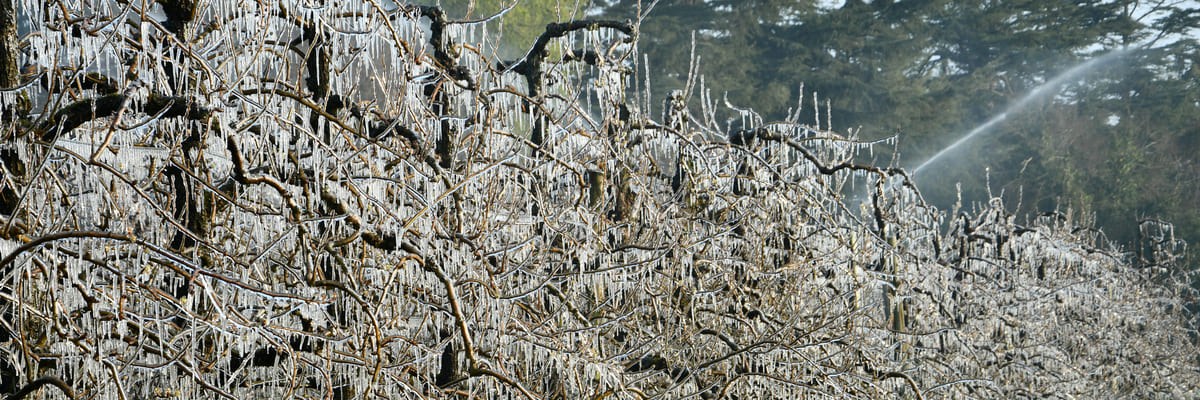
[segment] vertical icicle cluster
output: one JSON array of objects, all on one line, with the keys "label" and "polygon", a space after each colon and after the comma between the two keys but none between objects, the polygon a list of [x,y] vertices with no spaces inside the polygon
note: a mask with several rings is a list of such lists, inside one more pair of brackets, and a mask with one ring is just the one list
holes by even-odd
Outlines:
[{"label": "vertical icicle cluster", "polygon": [[[18,194],[0,214],[0,307],[18,353],[3,351],[21,373],[0,371],[24,385],[31,376],[54,376],[74,392],[105,398],[425,398],[457,395],[499,399],[574,398],[962,397],[989,390],[1012,398],[1031,388],[1078,397],[1194,395],[1200,378],[1185,358],[1194,328],[1180,316],[1190,277],[1175,266],[1180,245],[1163,221],[1143,221],[1142,269],[1134,268],[1068,213],[1046,215],[1024,225],[998,201],[949,217],[927,205],[901,170],[856,164],[851,160],[874,145],[830,131],[828,113],[813,125],[766,121],[750,109],[716,103],[699,77],[662,99],[629,90],[646,68],[636,48],[637,26],[617,21],[560,21],[550,24],[521,60],[500,60],[489,37],[502,18],[463,22],[437,8],[409,4],[211,1],[202,9],[189,0],[150,2],[76,1],[53,6],[20,2],[34,30],[24,41],[29,85],[2,94],[6,104],[25,94],[31,106],[3,148],[5,185]],[[846,201],[855,185],[865,186],[865,201]]]}]

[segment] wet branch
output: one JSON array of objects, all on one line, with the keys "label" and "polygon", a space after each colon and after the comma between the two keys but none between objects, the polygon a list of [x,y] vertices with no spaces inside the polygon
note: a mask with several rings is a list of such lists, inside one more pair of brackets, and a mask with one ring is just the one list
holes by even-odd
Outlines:
[{"label": "wet branch", "polygon": [[[613,29],[634,37],[636,31],[633,24],[627,21],[597,20],[576,20],[567,22],[548,24],[545,31],[537,38],[531,49],[522,60],[515,63],[500,63],[499,68],[510,70],[523,76],[526,82],[529,98],[537,99],[540,95],[543,77],[543,64],[548,55],[547,47],[551,40],[562,37],[571,32],[586,29],[593,30],[602,28]],[[544,122],[537,118],[530,139],[536,147],[540,147],[544,141]],[[568,55],[564,60],[580,60],[594,65],[598,60],[596,53],[592,52],[583,52],[577,56]]]},{"label": "wet branch", "polygon": [[903,176],[905,186],[913,186],[907,174],[903,169],[890,167],[885,168],[869,165],[857,164],[847,161],[832,165],[826,165],[822,162],[806,148],[790,138],[771,132],[766,129],[761,128],[752,132],[742,132],[739,140],[750,141],[755,137],[769,141],[780,142],[800,152],[804,158],[811,162],[818,171],[825,175],[831,175],[844,169],[869,172],[885,176]]},{"label": "wet branch", "polygon": [[599,20],[576,20],[563,23],[552,23],[547,25],[546,29],[536,40],[531,49],[523,59],[507,68],[525,77],[528,84],[531,97],[536,97],[540,92],[540,82],[542,78],[542,64],[548,56],[547,47],[551,40],[562,37],[571,32],[585,29],[592,30],[603,28],[613,29],[631,36],[635,35],[635,29],[632,23],[625,21]]},{"label": "wet branch", "polygon": [[257,184],[264,184],[273,188],[282,198],[287,206],[291,211],[291,219],[294,221],[299,221],[302,212],[289,190],[279,181],[272,176],[264,175],[248,175],[245,166],[245,162],[241,152],[233,136],[227,137],[227,149],[230,153],[234,166],[232,174],[235,181],[244,185]]},{"label": "wet branch", "polygon": [[44,376],[28,383],[15,393],[6,397],[5,400],[17,400],[22,399],[45,386],[50,385],[59,389],[67,398],[72,399],[76,397],[72,388],[66,383],[59,378],[48,376]]},{"label": "wet branch", "polygon": [[[425,257],[419,249],[409,243],[403,243],[400,248],[416,257],[419,263],[425,271],[434,274],[444,287],[451,310],[455,320],[457,330],[463,341],[463,350],[466,355],[468,364],[467,373],[469,377],[489,376],[516,389],[526,398],[531,400],[536,399],[525,387],[515,380],[488,367],[478,359],[477,352],[469,330],[468,323],[462,307],[455,283],[445,272],[441,266]],[[444,354],[442,358],[443,366],[443,372],[453,373],[456,368],[448,364],[455,362],[452,358]],[[438,381],[445,383],[451,383],[457,381],[459,377],[439,376]],[[452,346],[448,344],[445,352],[452,352]]]},{"label": "wet branch", "polygon": [[456,22],[447,19],[445,11],[441,7],[433,6],[415,6],[416,11],[422,16],[430,19],[430,43],[434,49],[434,59],[437,65],[450,77],[456,81],[466,81],[468,89],[474,90],[477,86],[466,67],[457,64],[456,59],[458,55],[453,41],[446,37],[445,30],[447,26]]},{"label": "wet branch", "polygon": [[14,1],[0,1],[0,89],[6,89],[18,86],[20,82],[18,59],[19,49],[19,43],[17,35],[16,13]]},{"label": "wet branch", "polygon": [[163,6],[163,11],[167,18],[162,24],[164,28],[174,34],[178,38],[183,39],[186,25],[196,17],[197,13],[197,0],[157,0]]},{"label": "wet branch", "polygon": [[[48,142],[52,142],[64,133],[69,132],[90,121],[116,115],[130,98],[121,94],[110,94],[104,96],[78,101],[56,111],[37,129],[40,140]],[[171,118],[182,117],[193,120],[203,120],[208,118],[212,111],[198,106],[195,100],[189,97],[179,96],[150,96],[144,104],[143,112],[152,115],[161,115],[160,118]]]}]

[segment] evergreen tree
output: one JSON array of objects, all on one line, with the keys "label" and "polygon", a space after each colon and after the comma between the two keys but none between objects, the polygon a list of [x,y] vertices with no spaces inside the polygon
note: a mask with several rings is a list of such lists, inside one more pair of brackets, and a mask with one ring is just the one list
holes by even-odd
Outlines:
[{"label": "evergreen tree", "polygon": [[[698,71],[718,99],[726,93],[733,104],[753,107],[771,119],[782,119],[797,103],[800,84],[830,100],[834,128],[860,128],[864,140],[899,135],[901,164],[910,169],[990,119],[1009,111],[1008,118],[989,128],[988,134],[956,151],[957,169],[938,165],[919,179],[928,199],[947,208],[955,203],[961,181],[967,203],[1003,193],[1030,214],[1066,203],[1095,214],[1116,240],[1132,241],[1136,233],[1126,222],[1143,215],[1171,216],[1191,238],[1200,239],[1200,213],[1187,205],[1200,203],[1192,177],[1197,176],[1195,150],[1200,146],[1196,86],[1200,59],[1188,34],[1200,24],[1200,12],[1184,3],[1109,1],[968,0],[873,1],[851,0],[831,8],[825,2],[769,0],[743,2],[663,0],[644,23],[643,50],[657,74],[650,77],[655,94],[681,88],[686,84],[693,30],[699,59]],[[1136,49],[1020,109],[1008,110],[1015,102],[1073,66],[1126,45]],[[639,0],[603,1],[610,15],[628,15]],[[892,155],[885,150],[875,154],[875,162],[887,162]]]}]

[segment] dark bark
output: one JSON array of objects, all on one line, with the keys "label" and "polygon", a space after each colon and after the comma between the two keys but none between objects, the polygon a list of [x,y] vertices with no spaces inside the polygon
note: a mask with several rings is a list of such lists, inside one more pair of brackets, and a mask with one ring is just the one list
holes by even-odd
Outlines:
[{"label": "dark bark", "polygon": [[394,251],[399,247],[395,235],[387,234],[379,234],[372,232],[364,232],[362,235],[363,240],[368,244],[379,249],[387,251]]},{"label": "dark bark", "polygon": [[329,85],[331,72],[329,67],[330,51],[326,42],[326,32],[317,30],[311,22],[304,26],[300,40],[306,40],[311,42],[311,47],[304,61],[307,75],[305,79],[306,85],[309,90],[318,101],[328,96],[330,91]]},{"label": "dark bark", "polygon": [[448,105],[450,100],[444,89],[434,87],[431,100],[431,107],[434,113],[441,117],[440,128],[440,135],[436,138],[434,152],[438,158],[438,166],[444,169],[448,169],[452,167],[453,146],[453,140],[457,133],[455,128],[450,119],[445,118],[449,112]]},{"label": "dark bark", "polygon": [[[173,34],[179,43],[187,43],[188,26],[195,18],[197,14],[197,0],[156,0],[162,5],[166,20],[162,22],[163,27],[168,31]],[[187,63],[181,63],[175,56],[161,60],[164,73],[172,89],[177,90],[182,87],[194,87],[189,72],[179,66]],[[157,38],[164,48],[174,47],[175,43],[164,36]]]},{"label": "dark bark", "polygon": [[274,347],[257,348],[252,354],[242,354],[236,351],[231,352],[229,359],[229,369],[232,371],[239,369],[249,361],[249,365],[255,367],[271,367],[276,365],[279,361],[287,358],[288,353],[284,352],[280,352]]},{"label": "dark bark", "polygon": [[[193,201],[186,176],[184,176],[183,171],[174,165],[168,167],[163,171],[171,186],[174,196],[172,204],[172,216],[177,220],[183,222],[185,226],[190,225],[187,223],[189,209],[194,208]],[[170,244],[170,248],[175,251],[180,252],[187,248],[194,247],[196,243],[192,238],[182,232],[177,232]]]},{"label": "dark bark", "polygon": [[754,182],[754,168],[747,162],[742,162],[738,167],[736,175],[733,182],[733,193],[739,196],[755,195],[756,191],[756,186]]},{"label": "dark bark", "polygon": [[590,65],[596,66],[600,63],[601,55],[595,51],[580,49],[572,49],[567,55],[563,56],[562,61],[567,62],[580,61]]},{"label": "dark bark", "polygon": [[728,139],[731,145],[752,147],[758,136],[768,134],[760,127],[759,129],[739,129],[730,132]]},{"label": "dark bark", "polygon": [[[197,244],[192,235],[203,235],[198,228],[203,225],[196,221],[198,210],[188,177],[180,168],[172,165],[164,169],[164,174],[167,178],[173,191],[172,216],[192,232],[177,231],[168,246],[171,250],[181,254],[195,249]],[[190,293],[190,280],[185,280],[167,290],[176,298],[182,298]]]},{"label": "dark bark", "polygon": [[0,214],[10,216],[14,215],[21,196],[16,191],[11,185],[4,185],[0,190]]},{"label": "dark bark", "polygon": [[444,348],[440,358],[441,364],[440,370],[435,378],[435,384],[439,387],[444,388],[456,382],[460,379],[459,365],[457,359],[457,353],[453,345],[453,341],[449,332],[441,331],[441,338],[448,341]]},{"label": "dark bark", "polygon": [[186,32],[186,25],[192,21],[196,15],[196,8],[197,4],[196,0],[159,0],[163,7],[163,11],[167,18],[162,24],[166,29],[176,35],[177,38],[183,39]]},{"label": "dark bark", "polygon": [[[8,300],[0,300],[0,318],[3,318],[4,323],[0,325],[0,343],[6,342],[14,337],[13,332],[8,329],[8,327],[15,324],[16,318],[16,314]],[[15,379],[15,375],[10,376],[8,370],[0,368],[0,382],[7,382],[11,382],[10,379]],[[0,294],[4,294],[5,298],[12,296],[12,291],[9,287],[0,288]],[[11,367],[4,358],[0,358],[1,366],[5,368]],[[0,390],[0,394],[9,392]],[[0,387],[5,386],[0,383]]]},{"label": "dark bark", "polygon": [[[0,357],[0,394],[7,394],[16,392],[19,376],[15,366],[11,363],[7,357]],[[13,321],[7,309],[4,316],[6,321]],[[10,337],[4,337],[0,342],[7,341]],[[7,329],[3,331],[7,334]],[[0,330],[4,329],[0,326]]]},{"label": "dark bark", "polygon": [[286,215],[294,221],[298,221],[303,213],[297,204],[291,192],[277,179],[271,176],[258,174],[254,175],[250,175],[247,171],[244,158],[235,139],[232,135],[226,138],[226,146],[233,164],[233,169],[231,172],[231,176],[234,181],[241,185],[263,184],[268,186],[275,190],[282,199],[284,204],[290,212]]},{"label": "dark bark", "polygon": [[[13,0],[0,0],[0,89],[6,89],[19,85],[18,47],[15,6]],[[0,213],[11,217],[14,213],[21,197],[9,182],[15,182],[14,177],[24,176],[25,163],[12,148],[0,149],[0,158],[3,162],[3,176],[9,178],[0,182]],[[16,388],[17,372],[14,366],[6,359],[0,359],[0,393],[12,393]],[[15,314],[12,304],[6,300],[0,300],[0,312],[4,322],[0,327],[0,342],[6,342],[15,336],[7,327],[15,323]],[[0,105],[0,115],[4,115],[3,124],[13,117],[23,117],[16,114],[13,105]],[[0,291],[6,299],[12,295],[11,287],[5,286]],[[11,268],[0,268],[0,272],[8,273]]]},{"label": "dark bark", "polygon": [[[129,98],[120,94],[111,94],[104,96],[78,101],[54,112],[38,129],[40,139],[47,142],[52,142],[62,134],[70,131],[92,120],[112,116],[119,112],[122,107]],[[151,96],[144,105],[144,113],[151,115],[158,115],[162,118],[183,117],[194,120],[203,120],[209,116],[209,110],[196,106],[194,100],[188,97],[162,96]]]},{"label": "dark bark", "polygon": [[[511,70],[525,76],[526,80],[529,85],[529,97],[536,97],[540,92],[540,86],[542,75],[542,64],[548,56],[547,47],[551,40],[562,37],[571,32],[586,29],[592,30],[602,28],[614,29],[631,36],[635,34],[633,24],[627,21],[595,20],[576,20],[567,22],[548,24],[545,31],[537,38],[531,49],[523,59],[511,66]],[[587,61],[585,52],[584,61]],[[595,59],[589,62],[594,63]]]},{"label": "dark bark", "polygon": [[[548,56],[547,47],[551,40],[565,36],[569,33],[577,30],[606,28],[617,30],[631,36],[635,34],[634,25],[630,22],[603,20],[577,20],[568,22],[548,24],[545,31],[536,39],[531,49],[522,60],[515,63],[502,63],[500,67],[518,73],[524,77],[527,85],[528,97],[535,99],[540,96],[543,77],[543,63]],[[536,119],[531,135],[530,140],[536,148],[540,148],[544,141],[544,122],[540,119]],[[598,61],[595,52],[575,51],[578,55],[564,57],[564,61],[580,60],[595,65]],[[536,107],[528,107],[532,113]]]},{"label": "dark bark", "polygon": [[456,59],[458,55],[454,45],[444,34],[446,26],[453,23],[446,18],[444,10],[439,7],[431,6],[418,6],[420,14],[431,20],[430,29],[431,36],[430,43],[434,49],[434,59],[438,66],[450,77],[456,81],[467,81],[466,87],[472,90],[477,86],[470,75],[470,71],[463,66],[457,65]]},{"label": "dark bark", "polygon": [[625,370],[626,372],[635,373],[654,370],[655,371],[666,371],[669,367],[666,359],[658,355],[652,354],[644,356],[638,360],[628,365]]},{"label": "dark bark", "polygon": [[34,380],[24,386],[15,393],[6,397],[5,400],[15,400],[22,399],[45,386],[50,385],[57,387],[68,399],[75,399],[75,394],[73,390],[69,385],[58,378],[46,376]]},{"label": "dark bark", "polygon": [[684,167],[684,160],[685,156],[681,151],[677,159],[676,158],[675,170],[670,181],[672,192],[678,195],[682,194],[685,187],[685,182],[688,182],[688,172]]},{"label": "dark bark", "polygon": [[19,43],[17,35],[16,12],[13,0],[0,0],[0,89],[12,88],[20,85],[20,69],[18,63]]},{"label": "dark bark", "polygon": [[[447,19],[444,9],[434,6],[414,6],[409,9],[430,20],[430,45],[434,48],[434,64],[457,85],[460,80],[466,82],[465,88],[474,90],[476,85],[468,69],[457,64],[457,53],[453,41],[446,37],[445,28],[454,22]],[[453,141],[456,131],[450,121],[443,119],[440,124],[441,132],[434,139],[434,151],[436,159],[426,155],[426,161],[436,168],[446,169],[452,166]],[[444,116],[448,111],[448,95],[442,85],[447,81],[437,77],[424,88],[424,95],[430,99],[431,109],[439,116]],[[420,153],[425,153],[421,138],[409,128],[400,125],[398,132]],[[384,124],[372,126],[368,136],[374,139],[388,133],[395,124],[393,120]]]},{"label": "dark bark", "polygon": [[715,336],[723,342],[729,347],[731,351],[736,352],[741,351],[741,347],[730,337],[722,333],[715,330],[706,328],[707,329],[702,329],[699,333],[701,334]]},{"label": "dark bark", "polygon": [[629,188],[629,173],[623,171],[616,179],[612,187],[615,192],[615,202],[614,206],[608,213],[609,219],[615,222],[619,222],[625,220],[632,212],[636,194]]}]

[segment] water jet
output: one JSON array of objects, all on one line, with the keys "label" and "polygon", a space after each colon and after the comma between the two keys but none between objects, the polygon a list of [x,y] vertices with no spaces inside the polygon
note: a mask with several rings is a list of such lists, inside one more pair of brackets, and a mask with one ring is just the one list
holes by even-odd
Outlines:
[{"label": "water jet", "polygon": [[993,117],[970,131],[957,140],[939,151],[914,168],[910,174],[915,177],[923,169],[937,161],[966,143],[987,132],[998,123],[1004,121],[1010,113],[1021,110],[1034,101],[1054,92],[1053,89],[1068,81],[1086,73],[1098,66],[1105,64],[1127,52],[1129,48],[1121,48],[1109,52],[1103,55],[1081,63],[1067,70],[1035,88],[1027,94],[1007,107],[1005,111]]}]

